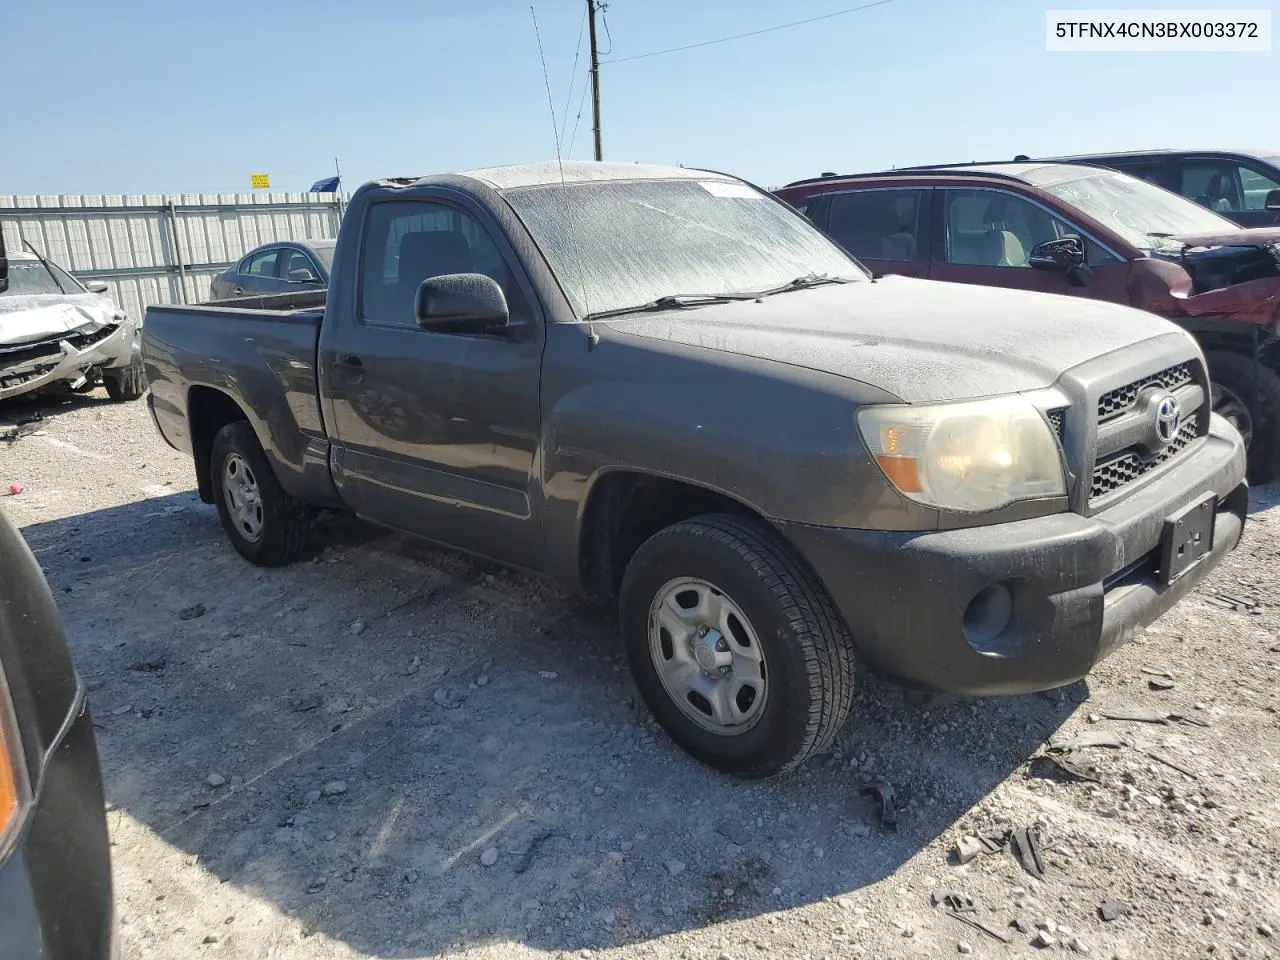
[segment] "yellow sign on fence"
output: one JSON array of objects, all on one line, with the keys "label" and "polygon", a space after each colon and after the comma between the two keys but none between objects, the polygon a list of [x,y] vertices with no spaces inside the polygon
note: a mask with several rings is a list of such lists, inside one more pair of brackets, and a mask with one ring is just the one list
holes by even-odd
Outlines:
[{"label": "yellow sign on fence", "polygon": [[270,189],[270,181],[269,174],[263,173],[255,173],[251,175],[251,184],[253,189]]}]

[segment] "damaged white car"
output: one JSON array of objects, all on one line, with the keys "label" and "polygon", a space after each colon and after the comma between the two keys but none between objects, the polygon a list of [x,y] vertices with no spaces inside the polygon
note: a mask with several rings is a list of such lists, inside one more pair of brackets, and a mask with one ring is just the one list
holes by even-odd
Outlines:
[{"label": "damaged white car", "polygon": [[13,251],[8,254],[8,288],[0,293],[0,400],[21,394],[54,389],[84,391],[102,383],[113,401],[138,400],[146,390],[146,380],[139,353],[139,329],[115,303],[102,294],[107,285],[97,280],[86,286],[58,266],[31,253]]}]

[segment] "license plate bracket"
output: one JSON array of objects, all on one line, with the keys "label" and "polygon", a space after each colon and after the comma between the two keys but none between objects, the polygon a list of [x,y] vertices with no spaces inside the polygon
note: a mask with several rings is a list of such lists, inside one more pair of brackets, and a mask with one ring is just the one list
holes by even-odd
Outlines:
[{"label": "license plate bracket", "polygon": [[1212,547],[1216,516],[1217,497],[1211,494],[1166,518],[1162,531],[1159,566],[1161,582],[1167,586],[1179,579],[1209,553]]}]

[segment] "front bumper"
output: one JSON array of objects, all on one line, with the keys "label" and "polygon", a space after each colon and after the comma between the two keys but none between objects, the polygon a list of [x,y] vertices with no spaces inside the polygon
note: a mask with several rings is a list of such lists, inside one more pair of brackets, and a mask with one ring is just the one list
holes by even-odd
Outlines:
[{"label": "front bumper", "polygon": [[0,399],[31,392],[62,381],[75,381],[92,368],[111,369],[129,366],[138,347],[137,329],[126,320],[103,338],[91,343],[79,342],[81,337],[72,337],[24,350],[18,360],[7,359],[4,353],[0,351]]},{"label": "front bumper", "polygon": [[[1090,517],[1070,513],[990,526],[940,532],[892,532],[840,529],[783,523],[778,526],[816,570],[844,618],[863,661],[875,671],[906,685],[927,690],[976,695],[1021,693],[1057,687],[1082,678],[1096,663],[1184,597],[1240,541],[1248,503],[1243,445],[1234,430],[1215,415],[1210,433],[1191,454],[1116,505]],[[1212,492],[1217,501],[1212,549],[1172,584],[1162,584],[1155,571],[1165,520]],[[977,638],[964,619],[976,596],[996,584],[1008,590],[1008,625],[996,635]]]},{"label": "front bumper", "polygon": [[113,960],[115,932],[109,850],[101,777],[90,713],[82,692],[57,742],[48,751],[34,801],[12,851],[0,865],[0,960]]}]

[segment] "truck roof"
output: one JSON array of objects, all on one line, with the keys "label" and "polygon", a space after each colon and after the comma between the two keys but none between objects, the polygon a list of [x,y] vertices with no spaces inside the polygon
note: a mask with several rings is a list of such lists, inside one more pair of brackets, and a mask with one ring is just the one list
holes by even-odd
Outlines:
[{"label": "truck roof", "polygon": [[553,161],[484,168],[461,172],[457,175],[481,181],[498,190],[573,182],[621,180],[665,179],[731,180],[727,175],[700,170],[651,164],[583,161],[566,161],[562,163]]}]

